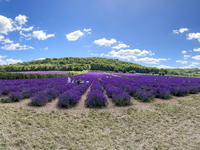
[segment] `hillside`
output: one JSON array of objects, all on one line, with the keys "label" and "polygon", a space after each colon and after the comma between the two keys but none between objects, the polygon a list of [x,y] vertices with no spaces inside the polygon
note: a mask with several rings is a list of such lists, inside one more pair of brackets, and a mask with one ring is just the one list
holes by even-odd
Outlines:
[{"label": "hillside", "polygon": [[150,67],[142,66],[138,64],[124,61],[121,61],[117,59],[113,59],[94,57],[85,58],[71,57],[65,57],[61,58],[47,58],[43,60],[33,60],[31,61],[14,64],[6,65],[2,65],[0,66],[0,70],[3,70],[9,72],[30,71],[50,71],[54,70],[73,71],[92,70],[107,71],[121,72],[142,73],[158,74],[179,75],[185,75],[182,73],[177,72],[179,71],[173,71],[169,69],[159,69],[155,67]]}]

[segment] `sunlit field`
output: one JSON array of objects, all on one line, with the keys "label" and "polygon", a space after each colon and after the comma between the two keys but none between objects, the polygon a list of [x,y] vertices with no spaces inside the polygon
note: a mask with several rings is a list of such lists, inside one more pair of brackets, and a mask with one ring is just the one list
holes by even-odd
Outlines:
[{"label": "sunlit field", "polygon": [[[200,116],[199,107],[200,103],[199,94],[199,78],[185,78],[175,77],[134,75],[128,74],[110,74],[98,72],[89,72],[70,77],[75,79],[75,81],[79,78],[85,81],[89,81],[89,83],[84,82],[78,85],[77,82],[66,84],[67,77],[63,77],[47,79],[1,80],[1,96],[0,111],[1,109],[0,124],[1,128],[0,149],[71,149],[75,150],[80,149],[193,149],[198,149],[200,146],[200,138],[199,140],[200,128],[199,122]],[[99,82],[97,77],[101,77],[101,82]]]}]

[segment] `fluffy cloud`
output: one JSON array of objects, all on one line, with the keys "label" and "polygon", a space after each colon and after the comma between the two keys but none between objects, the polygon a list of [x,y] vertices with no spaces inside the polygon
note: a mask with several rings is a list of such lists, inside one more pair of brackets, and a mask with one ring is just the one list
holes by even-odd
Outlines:
[{"label": "fluffy cloud", "polygon": [[33,35],[29,34],[25,34],[21,31],[20,30],[20,35],[24,36],[25,37],[31,37]]},{"label": "fluffy cloud", "polygon": [[180,68],[184,69],[194,67],[196,67],[196,65],[200,65],[200,63],[196,62],[192,62],[191,64],[187,66],[179,67]]},{"label": "fluffy cloud", "polygon": [[79,38],[85,34],[86,33],[84,33],[79,30],[72,32],[68,34],[66,34],[66,38],[70,41],[75,41],[79,39]]},{"label": "fluffy cloud", "polygon": [[174,35],[175,34],[183,33],[190,30],[187,28],[181,28],[178,30],[173,30]]},{"label": "fluffy cloud", "polygon": [[44,50],[48,50],[48,47],[47,47],[45,48],[44,49]]},{"label": "fluffy cloud", "polygon": [[47,58],[37,58],[39,59],[35,59],[38,60],[43,60]]},{"label": "fluffy cloud", "polygon": [[33,37],[38,39],[41,40],[46,40],[48,38],[56,36],[54,34],[50,34],[46,35],[45,31],[44,33],[43,30],[39,30],[41,31],[33,31]]},{"label": "fluffy cloud", "polygon": [[166,59],[164,58],[157,58],[159,59],[154,58],[144,57],[145,58],[135,59],[133,60],[137,62],[142,62],[148,64],[157,64],[161,61],[166,61]]},{"label": "fluffy cloud", "polygon": [[111,48],[116,49],[126,48],[131,47],[126,45],[126,44],[121,43]]},{"label": "fluffy cloud", "polygon": [[95,54],[91,53],[92,56],[98,56],[98,54]]},{"label": "fluffy cloud", "polygon": [[0,54],[0,59],[7,57],[5,54],[5,56],[1,56]]},{"label": "fluffy cloud", "polygon": [[187,34],[187,40],[197,39],[200,43],[200,33],[198,32],[196,33],[191,33]]},{"label": "fluffy cloud", "polygon": [[175,62],[183,64],[187,64],[189,62],[187,61],[178,60]]},{"label": "fluffy cloud", "polygon": [[22,31],[32,31],[34,27],[32,26],[28,28],[21,28]]},{"label": "fluffy cloud", "polygon": [[101,56],[101,57],[105,54],[103,53],[99,55]]},{"label": "fluffy cloud", "polygon": [[105,39],[107,38],[101,38],[103,39],[96,40],[95,39],[94,44],[101,46],[108,46],[109,47],[113,44],[117,42],[116,39],[111,38],[113,39],[109,40]]},{"label": "fluffy cloud", "polygon": [[138,58],[135,56],[137,56],[143,57],[147,55],[151,55],[155,54],[150,51],[142,50],[142,51],[138,49],[132,49],[134,50],[128,49],[126,50],[121,50],[117,51],[113,50],[110,52],[109,51],[109,56],[114,57],[116,57],[129,60]]},{"label": "fluffy cloud", "polygon": [[156,67],[159,68],[163,68],[167,69],[170,68],[168,69],[172,68],[176,68],[174,67],[164,65],[160,65]]},{"label": "fluffy cloud", "polygon": [[27,19],[28,17],[24,15],[19,14],[16,18],[15,16],[15,21],[19,23],[19,25],[24,25],[27,21],[28,23]]},{"label": "fluffy cloud", "polygon": [[0,40],[1,42],[4,38],[4,36],[0,35]]},{"label": "fluffy cloud", "polygon": [[6,62],[8,64],[14,64],[19,62],[22,63],[22,60],[20,59],[16,60],[12,59],[6,59],[5,63]]},{"label": "fluffy cloud", "polygon": [[91,32],[91,29],[84,29],[84,32],[88,32],[86,33],[91,34],[90,30]]},{"label": "fluffy cloud", "polygon": [[9,44],[14,42],[12,41],[8,38],[7,38],[3,40],[2,44],[6,44],[9,43]]},{"label": "fluffy cloud", "polygon": [[190,30],[187,28],[180,28],[179,31],[180,33],[184,33],[185,32]]},{"label": "fluffy cloud", "polygon": [[196,55],[196,56],[191,57],[196,60],[200,60],[200,55]]},{"label": "fluffy cloud", "polygon": [[188,51],[183,50],[182,53],[184,54]]},{"label": "fluffy cloud", "polygon": [[8,18],[4,16],[0,15],[0,33],[8,35],[7,34],[7,32],[14,30],[11,28],[13,28],[13,24],[12,26],[13,22],[12,19]]},{"label": "fluffy cloud", "polygon": [[11,43],[10,45],[6,45],[1,47],[1,49],[8,50],[23,50],[34,49],[34,47],[25,45],[22,46],[18,43],[15,44]]},{"label": "fluffy cloud", "polygon": [[200,52],[200,48],[194,48],[193,51],[198,52]]}]

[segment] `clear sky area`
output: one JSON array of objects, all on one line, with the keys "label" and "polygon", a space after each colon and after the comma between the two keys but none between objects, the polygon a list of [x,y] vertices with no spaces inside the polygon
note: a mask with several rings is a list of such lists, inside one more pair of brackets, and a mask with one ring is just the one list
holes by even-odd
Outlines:
[{"label": "clear sky area", "polygon": [[0,65],[48,58],[73,57],[97,57],[118,59],[131,62],[150,67],[167,68],[200,68],[200,0],[0,0]]}]

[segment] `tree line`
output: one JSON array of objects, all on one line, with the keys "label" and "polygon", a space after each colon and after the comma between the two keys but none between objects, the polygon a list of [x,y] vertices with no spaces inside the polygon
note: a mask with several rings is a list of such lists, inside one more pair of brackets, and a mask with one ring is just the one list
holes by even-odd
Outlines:
[{"label": "tree line", "polygon": [[71,57],[64,57],[62,58],[47,58],[43,60],[33,60],[31,61],[14,64],[6,65],[1,65],[0,67],[0,71],[12,72],[31,71],[75,71],[92,70],[109,71],[114,72],[135,73],[158,74],[163,75],[187,75],[186,73],[182,73],[176,70],[164,69],[163,68],[159,69],[155,67],[148,67],[133,63],[124,61],[120,61],[117,59],[113,59],[94,57],[85,58]]}]

